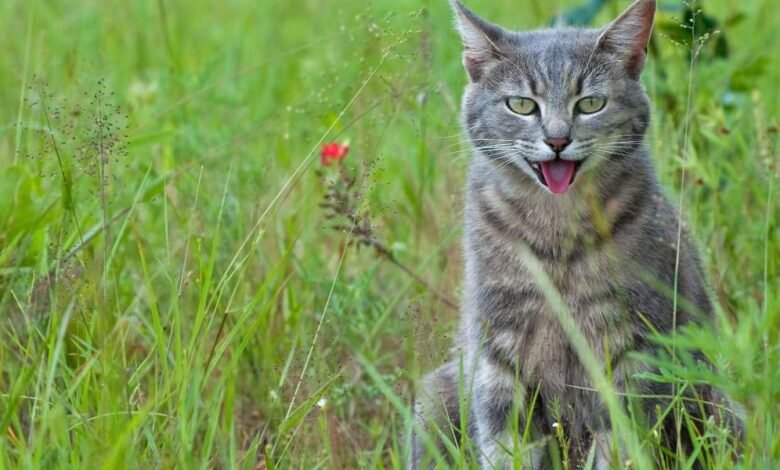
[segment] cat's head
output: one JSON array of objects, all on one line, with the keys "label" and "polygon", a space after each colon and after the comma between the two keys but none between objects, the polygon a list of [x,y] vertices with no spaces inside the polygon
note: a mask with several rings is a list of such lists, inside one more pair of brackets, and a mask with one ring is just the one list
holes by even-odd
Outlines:
[{"label": "cat's head", "polygon": [[649,120],[649,103],[638,78],[644,65],[655,12],[655,0],[637,0],[611,24],[599,29],[554,28],[524,32],[511,32],[482,19],[455,0],[451,0],[464,44],[463,62],[470,80],[463,101],[464,124],[473,145],[494,164],[519,170],[518,177],[527,179],[550,193],[566,193],[581,173],[600,171],[613,162],[628,158],[641,143]]}]

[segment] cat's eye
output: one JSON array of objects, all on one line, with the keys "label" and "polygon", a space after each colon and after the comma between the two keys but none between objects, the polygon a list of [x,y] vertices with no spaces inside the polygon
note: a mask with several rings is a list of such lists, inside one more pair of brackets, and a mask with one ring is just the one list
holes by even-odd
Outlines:
[{"label": "cat's eye", "polygon": [[604,107],[606,103],[606,99],[602,97],[596,96],[589,96],[581,99],[577,102],[576,107],[578,111],[584,114],[590,114],[595,113],[599,111]]},{"label": "cat's eye", "polygon": [[537,108],[537,104],[532,100],[528,98],[522,97],[513,97],[507,99],[506,103],[508,108],[513,112],[522,115],[529,115],[533,113]]}]

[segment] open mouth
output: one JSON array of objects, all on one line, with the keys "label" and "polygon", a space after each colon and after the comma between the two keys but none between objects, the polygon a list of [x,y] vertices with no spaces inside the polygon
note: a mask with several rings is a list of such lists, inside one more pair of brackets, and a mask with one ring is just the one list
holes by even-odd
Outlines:
[{"label": "open mouth", "polygon": [[556,158],[554,160],[539,162],[528,162],[542,184],[548,187],[553,193],[558,194],[566,193],[573,182],[577,172],[583,161],[573,161]]}]

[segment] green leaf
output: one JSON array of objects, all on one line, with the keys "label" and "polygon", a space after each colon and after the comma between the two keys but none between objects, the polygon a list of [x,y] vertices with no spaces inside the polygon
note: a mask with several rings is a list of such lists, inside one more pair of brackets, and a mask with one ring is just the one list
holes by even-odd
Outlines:
[{"label": "green leaf", "polygon": [[280,423],[278,431],[281,436],[291,431],[297,427],[310,412],[314,407],[319,399],[324,395],[341,375],[341,371],[340,371],[317,389],[311,396],[286,418]]}]

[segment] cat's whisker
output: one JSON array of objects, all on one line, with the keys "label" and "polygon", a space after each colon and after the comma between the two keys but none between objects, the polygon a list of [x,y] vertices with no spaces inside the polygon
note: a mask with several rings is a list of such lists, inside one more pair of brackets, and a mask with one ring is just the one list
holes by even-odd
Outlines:
[{"label": "cat's whisker", "polygon": [[[482,145],[477,146],[477,149],[483,149],[504,148],[513,148],[513,146],[509,144],[505,143],[494,143],[490,144]],[[458,149],[461,150],[466,150],[471,151],[473,147],[469,146],[468,147],[463,149]]]},{"label": "cat's whisker", "polygon": [[461,137],[465,139],[468,137],[468,132],[478,127],[478,124],[477,124],[461,129],[458,133],[449,135],[447,135],[434,137],[441,140]]},{"label": "cat's whisker", "polygon": [[[485,142],[502,143],[509,144],[515,142],[511,139],[492,139],[484,138],[482,139],[472,139],[470,143],[480,143]],[[465,145],[471,148],[471,145],[468,144],[467,141],[458,141],[451,144],[447,145],[444,149],[450,148],[462,145]]]}]

